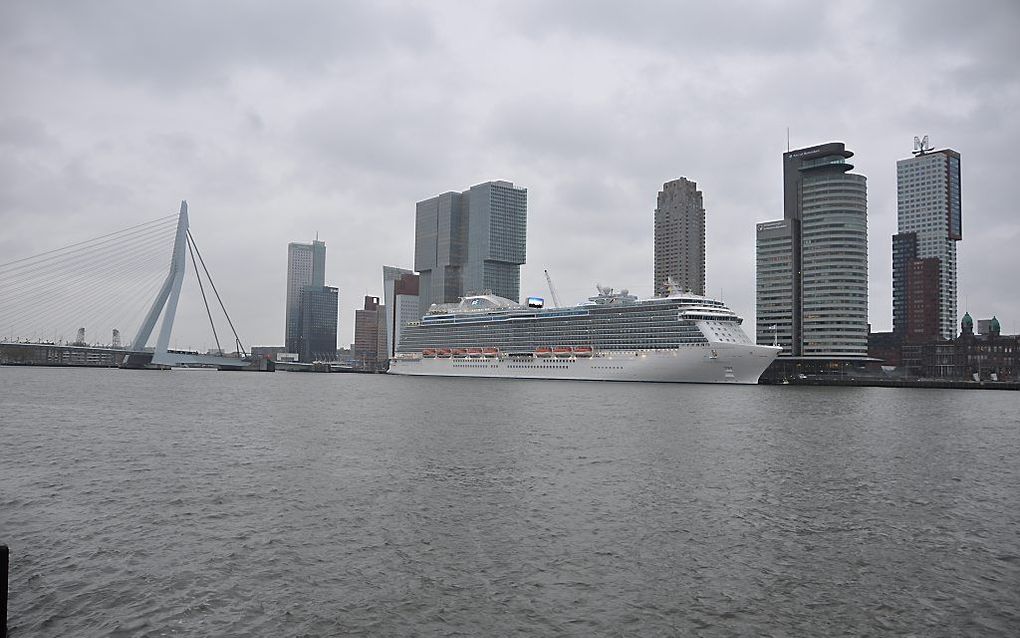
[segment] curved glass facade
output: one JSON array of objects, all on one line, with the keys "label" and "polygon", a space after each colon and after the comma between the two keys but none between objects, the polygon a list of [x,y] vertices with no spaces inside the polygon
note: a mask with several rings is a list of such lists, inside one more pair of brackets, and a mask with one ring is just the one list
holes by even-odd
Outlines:
[{"label": "curved glass facade", "polygon": [[868,313],[867,196],[866,177],[848,172],[855,167],[846,161],[854,155],[840,141],[784,153],[784,220],[757,224],[757,342],[764,345],[774,342],[782,346],[784,355],[799,357],[867,357]]},{"label": "curved glass facade", "polygon": [[802,327],[804,356],[867,356],[868,290],[867,209],[866,177],[857,174],[832,172],[804,176],[802,188],[801,235],[802,247]]}]

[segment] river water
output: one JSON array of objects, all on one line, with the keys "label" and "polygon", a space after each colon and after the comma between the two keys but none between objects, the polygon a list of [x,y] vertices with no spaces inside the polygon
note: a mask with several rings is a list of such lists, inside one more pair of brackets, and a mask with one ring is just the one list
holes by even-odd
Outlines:
[{"label": "river water", "polygon": [[1013,392],[756,386],[720,386],[417,378],[370,375],[0,368],[0,542],[11,546],[9,626],[12,638],[58,636],[594,635],[814,636],[833,635],[1016,636],[1020,631],[1020,395]]}]

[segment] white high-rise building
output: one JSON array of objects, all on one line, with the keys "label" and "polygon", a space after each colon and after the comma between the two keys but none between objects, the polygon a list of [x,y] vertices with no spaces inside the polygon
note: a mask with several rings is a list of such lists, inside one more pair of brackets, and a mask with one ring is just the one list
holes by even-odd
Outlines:
[{"label": "white high-rise building", "polygon": [[[939,334],[942,339],[952,339],[957,333],[957,242],[962,239],[962,231],[960,154],[952,150],[928,150],[925,141],[916,143],[915,157],[897,161],[897,220],[899,233],[914,233],[916,237],[916,254],[909,256],[914,259],[938,258],[939,262]],[[906,282],[894,282],[894,290],[905,289]]]},{"label": "white high-rise building", "polygon": [[757,224],[757,343],[764,345],[776,343],[784,348],[783,354],[798,357],[851,358],[866,356],[868,333],[867,183],[863,175],[850,172],[854,167],[846,160],[854,155],[840,141],[784,152],[784,219]]}]

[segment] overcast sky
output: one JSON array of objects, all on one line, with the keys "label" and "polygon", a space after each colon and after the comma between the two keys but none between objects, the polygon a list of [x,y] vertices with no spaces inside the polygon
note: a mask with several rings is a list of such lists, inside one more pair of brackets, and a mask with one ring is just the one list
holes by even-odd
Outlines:
[{"label": "overcast sky", "polygon": [[[560,296],[574,303],[593,293],[595,282],[651,294],[653,210],[661,183],[682,176],[697,181],[707,210],[707,286],[741,314],[753,338],[755,222],[782,218],[781,158],[789,126],[792,147],[842,140],[855,154],[856,171],[869,177],[870,320],[877,331],[891,328],[891,236],[895,231],[895,161],[910,156],[913,136],[928,134],[934,147],[961,152],[964,239],[959,245],[959,311],[1002,320],[1005,332],[1020,326],[1020,176],[1016,151],[1020,136],[1020,2],[644,2],[250,2],[6,2],[0,8],[0,263],[177,212],[181,198],[189,200],[192,230],[246,344],[283,344],[286,243],[319,237],[327,243],[327,283],[341,288],[340,345],[352,341],[354,312],[365,294],[382,295],[381,266],[412,266],[415,201],[496,178],[529,188],[528,241],[521,293],[547,295],[542,269],[549,268]],[[211,346],[194,287],[187,283],[173,342],[180,346]]]}]

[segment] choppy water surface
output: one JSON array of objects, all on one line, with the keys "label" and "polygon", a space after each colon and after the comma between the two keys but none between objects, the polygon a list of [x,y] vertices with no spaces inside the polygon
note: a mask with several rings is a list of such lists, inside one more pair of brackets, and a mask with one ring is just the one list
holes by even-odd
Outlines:
[{"label": "choppy water surface", "polygon": [[533,381],[422,379],[378,376],[0,368],[0,542],[12,546],[10,636],[409,635],[1017,635],[1020,618],[1020,394],[1005,392],[827,388],[733,387]]}]

